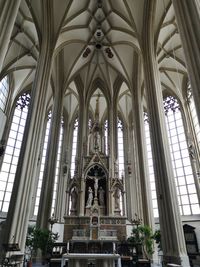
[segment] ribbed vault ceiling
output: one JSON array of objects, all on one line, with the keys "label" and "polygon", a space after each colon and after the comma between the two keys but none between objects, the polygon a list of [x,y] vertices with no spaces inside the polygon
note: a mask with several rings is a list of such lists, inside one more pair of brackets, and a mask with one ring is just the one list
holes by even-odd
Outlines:
[{"label": "ribbed vault ceiling", "polygon": [[[90,109],[94,113],[95,101],[91,99],[96,97],[96,89],[106,96],[104,103],[117,95],[112,86],[121,85],[118,96],[119,110],[127,120],[131,109],[131,92],[134,86],[135,73],[142,72],[141,66],[138,66],[138,55],[140,55],[140,47],[144,18],[145,0],[70,0],[49,0],[45,1],[37,0],[22,0],[13,32],[7,55],[3,67],[2,76],[9,74],[12,78],[15,92],[13,98],[21,91],[31,87],[34,77],[42,39],[46,33],[43,24],[44,13],[51,11],[51,26],[55,53],[54,58],[59,57],[63,79],[63,86],[65,90],[64,106],[71,119],[84,98],[90,105]],[[182,89],[183,82],[186,76],[185,61],[173,9],[170,0],[157,0],[155,6],[154,13],[155,21],[152,33],[155,37],[155,42],[160,73],[162,88],[169,90],[179,95]],[[51,84],[56,84],[57,75],[55,70],[57,63],[53,65]],[[50,101],[54,90],[60,90],[52,85],[47,95]],[[106,105],[102,103],[100,114],[105,114]],[[77,78],[81,85],[81,89],[77,87]],[[80,90],[82,90],[80,98]]]}]

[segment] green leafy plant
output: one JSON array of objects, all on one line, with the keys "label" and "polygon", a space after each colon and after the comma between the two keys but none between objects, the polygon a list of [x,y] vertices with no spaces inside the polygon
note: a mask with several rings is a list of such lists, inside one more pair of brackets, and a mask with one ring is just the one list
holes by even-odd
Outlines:
[{"label": "green leafy plant", "polygon": [[144,257],[148,259],[150,259],[154,252],[154,237],[152,229],[147,225],[138,225],[132,229],[132,231],[131,235],[127,240],[130,245],[136,249],[136,253],[137,253],[139,257]]},{"label": "green leafy plant", "polygon": [[31,253],[31,257],[37,253],[38,249],[42,250],[41,251],[42,256],[45,257],[51,252],[53,244],[55,243],[58,238],[58,234],[52,233],[50,230],[46,229],[41,229],[34,226],[34,227],[29,226],[28,228],[26,240],[26,246],[29,250]]},{"label": "green leafy plant", "polygon": [[160,230],[156,230],[154,233],[153,237],[155,241],[158,246],[159,251],[163,250],[162,249],[161,240],[161,234]]}]

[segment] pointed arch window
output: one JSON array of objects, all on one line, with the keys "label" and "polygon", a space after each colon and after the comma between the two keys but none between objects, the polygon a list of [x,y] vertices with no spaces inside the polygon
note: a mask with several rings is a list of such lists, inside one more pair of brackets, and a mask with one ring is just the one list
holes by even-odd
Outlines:
[{"label": "pointed arch window", "polygon": [[180,106],[177,99],[172,96],[168,96],[163,101],[164,105],[165,115],[167,127],[173,166],[176,186],[179,204],[181,215],[185,215],[200,214],[200,210],[198,198],[190,158],[185,134]]},{"label": "pointed arch window", "polygon": [[108,120],[106,120],[104,124],[104,133],[105,147],[105,152],[107,156],[108,154]]},{"label": "pointed arch window", "polygon": [[78,128],[78,119],[76,119],[74,123],[73,135],[72,150],[71,165],[71,177],[73,177],[74,176],[75,168],[76,152],[77,148],[77,144]]},{"label": "pointed arch window", "polygon": [[145,111],[144,113],[144,117],[145,135],[147,151],[147,155],[148,165],[149,175],[151,190],[152,201],[153,209],[153,213],[155,218],[159,217],[158,209],[157,196],[155,183],[155,179],[153,161],[152,152],[150,135],[149,124],[148,114]]},{"label": "pointed arch window", "polygon": [[30,93],[24,93],[18,98],[14,112],[13,116],[10,130],[5,151],[2,165],[0,175],[0,211],[5,212],[9,211],[8,210],[14,181],[20,152],[21,148],[24,131],[30,100]]},{"label": "pointed arch window", "polygon": [[[118,118],[117,126],[118,134],[117,136],[118,140],[117,139],[118,145],[118,159],[119,173],[119,177],[121,180],[124,176],[124,145],[123,126],[123,122]],[[122,194],[120,194],[120,207],[121,213],[124,212],[123,207],[123,201]]]},{"label": "pointed arch window", "polygon": [[0,82],[0,110],[1,108],[4,112],[6,104],[8,96],[9,88],[8,76],[5,76]]},{"label": "pointed arch window", "polygon": [[61,162],[62,142],[63,144],[63,129],[64,123],[63,119],[62,119],[60,131],[59,141],[58,148],[56,164],[55,178],[54,183],[53,195],[52,206],[52,212],[50,213],[55,214],[55,210],[57,194],[58,188],[58,184],[60,172]]},{"label": "pointed arch window", "polygon": [[119,171],[119,176],[120,178],[123,174],[124,176],[124,150],[123,133],[123,125],[122,121],[118,118],[118,125],[117,123],[118,131],[118,155]]}]

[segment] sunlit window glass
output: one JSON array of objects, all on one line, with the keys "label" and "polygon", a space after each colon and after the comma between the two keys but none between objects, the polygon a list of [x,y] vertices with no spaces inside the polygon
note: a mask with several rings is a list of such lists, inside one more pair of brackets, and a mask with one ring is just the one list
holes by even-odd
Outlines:
[{"label": "sunlit window glass", "polygon": [[1,170],[0,175],[0,211],[4,212],[8,211],[12,190],[18,162],[24,131],[28,111],[28,107],[30,102],[30,96],[27,92],[19,97],[16,103],[16,107],[14,113],[11,126],[7,143],[5,151]]},{"label": "sunlit window glass", "polygon": [[122,121],[118,119],[118,156],[119,172],[119,173],[120,178],[123,174],[124,176],[124,152],[123,135],[123,126]]},{"label": "sunlit window glass", "polygon": [[[117,123],[118,129],[118,158],[119,174],[119,178],[121,179],[124,175],[124,144],[123,139],[124,141],[123,136],[123,125],[122,121],[118,118],[118,125]],[[121,213],[123,210],[123,201],[121,191],[120,196],[120,207]]]},{"label": "sunlit window glass", "polygon": [[147,150],[147,155],[148,165],[149,175],[151,190],[152,199],[153,211],[154,217],[159,217],[157,200],[157,196],[155,183],[155,179],[153,163],[152,154],[151,143],[149,126],[149,122],[147,113],[144,113],[144,117],[145,133],[146,142]]},{"label": "sunlit window glass", "polygon": [[76,119],[74,125],[73,135],[72,150],[71,165],[71,177],[73,177],[74,176],[75,166],[76,153],[77,147],[77,143],[78,127],[78,119]]},{"label": "sunlit window glass", "polygon": [[0,82],[0,110],[1,108],[4,112],[6,104],[8,96],[9,87],[8,78],[6,75]]},{"label": "sunlit window glass", "polygon": [[105,147],[105,152],[107,156],[108,154],[108,120],[106,120],[104,124],[104,133]]},{"label": "sunlit window glass", "polygon": [[52,210],[52,214],[56,213],[55,212],[56,197],[57,197],[58,184],[60,171],[61,161],[61,152],[62,148],[63,134],[63,120],[61,124],[61,125],[59,141],[58,151],[57,155],[56,168],[55,175],[54,188],[53,193]]},{"label": "sunlit window glass", "polygon": [[182,117],[180,109],[180,105],[175,97],[170,96],[164,99],[164,103],[165,115],[170,145],[170,148],[173,165],[176,186],[179,204],[181,215],[185,215],[198,214],[200,213],[200,209],[197,195],[191,163],[187,144],[183,124]]}]

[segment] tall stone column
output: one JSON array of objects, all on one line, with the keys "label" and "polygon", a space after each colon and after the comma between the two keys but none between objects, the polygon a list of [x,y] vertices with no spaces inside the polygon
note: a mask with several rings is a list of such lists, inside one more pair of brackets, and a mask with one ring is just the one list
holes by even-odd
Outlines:
[{"label": "tall stone column", "polygon": [[3,238],[3,243],[18,243],[21,250],[23,252],[25,243],[26,231],[28,224],[32,201],[32,197],[36,178],[36,173],[39,154],[39,149],[41,141],[42,133],[41,129],[43,128],[47,99],[46,94],[48,89],[51,71],[52,61],[52,55],[51,42],[46,37],[46,41],[42,43],[41,49],[36,71],[35,79],[31,93],[31,99],[23,139],[22,145],[17,168],[13,187],[14,189],[11,198],[6,221],[6,227]]},{"label": "tall stone column", "polygon": [[113,215],[114,213],[114,202],[113,193],[111,190],[112,182],[112,178],[116,177],[115,176],[115,168],[114,166],[117,155],[117,142],[116,144],[117,136],[117,110],[116,103],[113,103],[113,100],[110,104],[110,108],[111,112],[109,112],[108,117],[108,140],[109,148],[108,146],[109,160],[109,169],[108,186],[109,190],[108,199],[108,213],[109,215]]},{"label": "tall stone column", "polygon": [[[79,176],[78,176],[80,180],[80,189],[79,208],[79,215],[82,216],[85,214],[85,205],[86,207],[85,198],[86,189],[85,186],[85,179],[84,174],[82,171],[84,167],[83,164],[83,157],[85,156],[84,151],[85,153],[85,146],[87,143],[87,138],[88,118],[88,112],[85,103],[85,99],[80,106],[79,117],[78,139],[77,142],[77,151],[78,161],[80,162],[79,167]],[[81,95],[80,98],[81,100]]]},{"label": "tall stone column", "polygon": [[139,212],[142,208],[142,218],[138,213],[139,218],[143,219],[143,223],[153,227],[154,223],[153,212],[152,201],[150,189],[150,182],[148,176],[148,169],[146,152],[145,135],[144,129],[143,110],[142,102],[141,87],[141,76],[140,78],[141,59],[137,58],[138,66],[137,73],[135,73],[136,81],[135,87],[133,91],[132,99],[133,113],[135,123],[134,127],[135,133],[134,139],[136,144],[136,150],[138,163],[137,166],[137,173],[139,173],[140,180],[139,189],[141,193],[141,199],[142,207],[139,208]]},{"label": "tall stone column", "polygon": [[59,222],[63,222],[63,216],[68,214],[68,209],[70,197],[70,193],[68,188],[67,187],[69,176],[70,169],[69,166],[69,162],[67,157],[69,153],[67,149],[66,148],[66,142],[69,138],[69,125],[65,117],[64,119],[64,123],[63,128],[64,126],[63,133],[63,137],[61,153],[60,166],[60,173],[58,183],[57,193],[55,211],[55,218],[57,218]]},{"label": "tall stone column", "polygon": [[157,63],[154,55],[152,55],[150,51],[143,52],[144,66],[144,72],[146,89],[148,101],[148,107],[150,123],[150,127],[152,146],[152,150],[154,161],[154,165],[156,188],[158,198],[159,218],[161,231],[163,252],[163,258],[166,263],[173,262],[171,263],[181,264],[182,267],[190,266],[189,263],[186,250],[184,237],[177,198],[175,182],[171,160],[164,115],[162,94],[159,77]]},{"label": "tall stone column", "polygon": [[142,215],[143,223],[148,225],[152,227],[154,224],[153,211],[151,194],[150,189],[150,183],[148,175],[148,168],[146,151],[145,146],[145,137],[144,128],[143,113],[143,109],[141,105],[141,102],[142,104],[140,93],[139,96],[137,95],[137,99],[135,99],[133,107],[134,111],[135,125],[135,141],[137,145],[136,151],[138,156],[138,168],[137,170],[139,174],[140,180],[140,189],[142,193],[141,195],[142,205]]},{"label": "tall stone column", "polygon": [[60,192],[63,192],[63,198],[59,196],[60,200],[59,199],[59,203],[57,206],[56,218],[60,219],[60,221],[62,221],[63,215],[69,215],[69,214],[70,192],[69,187],[71,176],[71,150],[73,134],[73,125],[72,127],[69,120],[65,120],[67,118],[64,118],[64,124],[63,141],[62,149],[64,150],[62,154],[63,164],[62,168],[63,174],[61,179],[61,183],[59,185],[59,190],[58,194],[60,194]]},{"label": "tall stone column", "polygon": [[59,68],[60,64],[59,55],[54,62],[57,66],[56,84],[56,88],[54,96],[53,108],[50,128],[48,141],[46,157],[45,162],[43,177],[41,192],[39,207],[37,219],[37,226],[40,228],[48,228],[49,224],[48,220],[51,216],[51,212],[53,196],[53,192],[55,179],[55,174],[57,159],[60,131],[62,114],[63,104],[63,85],[61,81],[63,80],[61,76],[62,70]]},{"label": "tall stone column", "polygon": [[3,64],[7,51],[11,36],[14,25],[17,15],[18,10],[20,5],[21,0],[9,0],[11,1],[3,0],[0,7],[1,8],[0,17],[0,30],[1,28],[0,35],[0,72],[1,72]]},{"label": "tall stone column", "polygon": [[158,199],[159,217],[162,241],[163,255],[164,264],[171,263],[179,264],[183,267],[188,267],[190,266],[187,254],[184,237],[178,202],[176,193],[176,189],[170,152],[164,113],[162,92],[158,68],[158,64],[156,60],[153,32],[154,19],[153,14],[153,8],[155,8],[155,1],[145,1],[145,13],[144,13],[146,24],[144,27],[142,39],[142,51],[145,86],[147,98],[151,137],[155,176],[156,188]]},{"label": "tall stone column", "polygon": [[179,30],[183,48],[185,56],[188,73],[190,80],[194,97],[195,104],[197,112],[198,119],[200,124],[200,104],[199,106],[200,100],[200,62],[200,33],[199,29],[200,25],[200,3],[196,0],[172,0],[178,25]]},{"label": "tall stone column", "polygon": [[132,121],[130,126],[129,124],[129,130],[128,128],[129,135],[127,147],[127,150],[130,149],[130,157],[129,162],[130,160],[130,166],[128,166],[128,168],[126,180],[126,193],[127,191],[126,198],[126,202],[128,203],[127,208],[127,216],[130,221],[134,219],[136,213],[140,219],[141,217],[142,219],[142,213],[140,207],[142,202],[141,199],[141,193],[140,187],[138,182],[139,182],[137,173],[137,168],[138,164],[137,163],[135,143],[135,136],[133,132],[133,125]]}]

